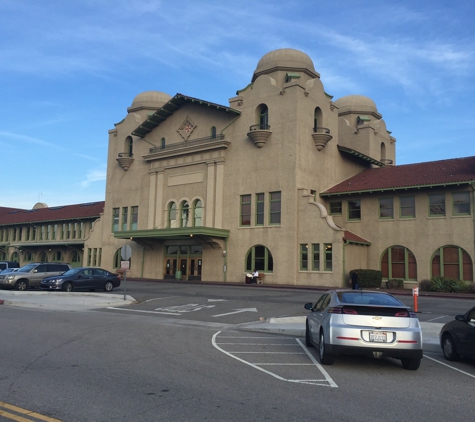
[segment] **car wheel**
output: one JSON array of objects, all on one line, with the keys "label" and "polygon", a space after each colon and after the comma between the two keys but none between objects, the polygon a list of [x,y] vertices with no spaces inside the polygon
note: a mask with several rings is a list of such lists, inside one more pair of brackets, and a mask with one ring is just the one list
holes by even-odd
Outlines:
[{"label": "car wheel", "polygon": [[323,331],[323,329],[320,334],[319,351],[319,356],[321,364],[326,365],[332,365],[334,361],[334,356],[331,355],[326,352],[325,343],[325,339]]},{"label": "car wheel", "polygon": [[110,292],[111,290],[112,292],[113,287],[113,283],[109,281],[107,281],[104,286],[104,291]]},{"label": "car wheel", "polygon": [[307,347],[313,347],[313,345],[311,341],[311,336],[308,323],[307,321],[306,326],[305,339],[305,343]]},{"label": "car wheel", "polygon": [[418,369],[420,365],[421,359],[415,359],[403,358],[405,359],[401,359],[402,365],[404,369],[409,370],[416,370]]},{"label": "car wheel", "polygon": [[68,282],[64,283],[62,287],[63,291],[69,292],[73,291],[73,284],[71,282]]},{"label": "car wheel", "polygon": [[442,341],[442,347],[444,356],[447,360],[452,361],[456,361],[459,359],[459,355],[456,349],[456,347],[453,339],[451,335],[447,333],[446,332],[443,336]]},{"label": "car wheel", "polygon": [[27,282],[23,280],[18,280],[14,287],[15,289],[20,291],[24,291],[26,290],[28,286]]}]

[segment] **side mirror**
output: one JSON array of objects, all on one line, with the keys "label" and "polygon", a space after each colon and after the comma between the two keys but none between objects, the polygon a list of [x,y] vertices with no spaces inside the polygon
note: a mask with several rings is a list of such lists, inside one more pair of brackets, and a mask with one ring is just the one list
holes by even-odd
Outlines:
[{"label": "side mirror", "polygon": [[313,304],[311,303],[306,303],[304,306],[304,308],[308,310],[312,310],[313,306]]},{"label": "side mirror", "polygon": [[464,322],[465,320],[464,315],[456,315],[455,320]]}]

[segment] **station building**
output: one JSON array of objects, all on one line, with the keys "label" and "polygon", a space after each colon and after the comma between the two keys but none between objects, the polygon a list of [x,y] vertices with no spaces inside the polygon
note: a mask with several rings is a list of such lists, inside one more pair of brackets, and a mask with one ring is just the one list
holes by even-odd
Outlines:
[{"label": "station building", "polygon": [[121,247],[128,244],[132,250],[129,276],[138,278],[196,280],[223,282],[244,282],[247,273],[257,268],[262,283],[294,285],[348,286],[349,270],[359,268],[380,269],[384,279],[403,279],[406,285],[439,275],[473,282],[475,157],[396,166],[396,143],[374,101],[362,95],[350,95],[337,99],[327,93],[310,57],[299,50],[279,49],[266,54],[259,61],[248,86],[240,88],[226,106],[178,93],[172,96],[164,92],[149,91],[136,95],[123,119],[109,131],[106,194],[103,210],[84,242],[83,264],[92,262],[88,257],[101,255],[101,266],[109,270],[121,268]]}]

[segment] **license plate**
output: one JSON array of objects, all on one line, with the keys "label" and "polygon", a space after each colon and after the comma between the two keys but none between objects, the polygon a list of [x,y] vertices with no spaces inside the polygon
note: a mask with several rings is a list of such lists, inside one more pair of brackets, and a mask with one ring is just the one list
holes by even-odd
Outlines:
[{"label": "license plate", "polygon": [[369,333],[369,340],[372,342],[387,342],[387,334],[386,332],[372,331],[370,332]]}]

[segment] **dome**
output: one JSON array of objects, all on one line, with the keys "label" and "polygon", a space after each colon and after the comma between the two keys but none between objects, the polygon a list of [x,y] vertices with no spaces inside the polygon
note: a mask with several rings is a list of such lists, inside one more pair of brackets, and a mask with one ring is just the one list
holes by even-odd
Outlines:
[{"label": "dome", "polygon": [[310,57],[301,51],[288,48],[278,49],[265,54],[259,61],[256,69],[254,72],[253,81],[262,74],[269,73],[278,69],[283,70],[299,70],[301,71],[306,70],[309,75],[313,77],[319,77],[318,73],[315,70],[314,65]]},{"label": "dome", "polygon": [[352,111],[359,112],[378,113],[376,105],[373,100],[367,97],[360,95],[349,95],[334,101],[335,106],[339,107],[339,112]]},{"label": "dome", "polygon": [[137,95],[134,99],[130,108],[128,109],[134,109],[139,107],[146,108],[150,108],[157,109],[161,107],[166,103],[173,97],[165,93],[158,91],[146,91]]}]

